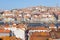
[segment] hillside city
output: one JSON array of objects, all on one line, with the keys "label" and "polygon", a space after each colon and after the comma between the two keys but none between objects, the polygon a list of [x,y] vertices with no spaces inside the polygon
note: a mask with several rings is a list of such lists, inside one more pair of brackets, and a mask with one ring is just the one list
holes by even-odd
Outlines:
[{"label": "hillside city", "polygon": [[6,10],[0,11],[0,40],[60,40],[60,7],[52,7],[40,6],[36,6],[34,7],[30,7],[19,9]]}]

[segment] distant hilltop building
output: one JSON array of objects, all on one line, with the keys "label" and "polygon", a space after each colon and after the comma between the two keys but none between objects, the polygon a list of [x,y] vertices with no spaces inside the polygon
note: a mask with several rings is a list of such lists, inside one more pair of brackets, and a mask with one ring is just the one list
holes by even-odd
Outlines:
[{"label": "distant hilltop building", "polygon": [[[37,23],[35,22],[39,23],[42,22],[43,23],[56,23],[57,19],[59,23],[60,22],[59,19],[60,21],[59,17],[60,13],[60,8],[58,7],[49,7],[41,6],[37,6],[35,7],[30,7],[19,9],[6,10],[5,10],[1,12],[0,13],[0,20],[4,21],[5,22],[13,22],[11,21],[18,23],[25,22],[30,23],[34,23],[32,22]],[[45,19],[47,20],[44,20]],[[46,22],[46,21],[47,21],[48,22]]]}]

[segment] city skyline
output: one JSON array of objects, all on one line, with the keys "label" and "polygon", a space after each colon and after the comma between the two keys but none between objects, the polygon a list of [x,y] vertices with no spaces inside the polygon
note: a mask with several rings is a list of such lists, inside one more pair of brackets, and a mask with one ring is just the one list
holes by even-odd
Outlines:
[{"label": "city skyline", "polygon": [[60,6],[60,0],[0,0],[0,9],[10,10],[11,9],[18,9],[30,7],[35,6],[41,6],[39,5],[46,6]]}]

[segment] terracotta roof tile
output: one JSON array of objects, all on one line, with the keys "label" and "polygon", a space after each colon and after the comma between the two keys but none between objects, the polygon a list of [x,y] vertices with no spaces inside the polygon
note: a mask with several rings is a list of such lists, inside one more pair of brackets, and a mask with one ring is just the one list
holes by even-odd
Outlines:
[{"label": "terracotta roof tile", "polygon": [[6,30],[0,29],[0,33],[10,33],[10,30]]}]

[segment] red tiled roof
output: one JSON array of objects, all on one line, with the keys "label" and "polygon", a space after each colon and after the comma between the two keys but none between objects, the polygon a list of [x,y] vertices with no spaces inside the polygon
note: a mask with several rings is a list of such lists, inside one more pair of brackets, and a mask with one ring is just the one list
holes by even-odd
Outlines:
[{"label": "red tiled roof", "polygon": [[0,33],[10,33],[10,30],[8,30],[0,29]]}]

